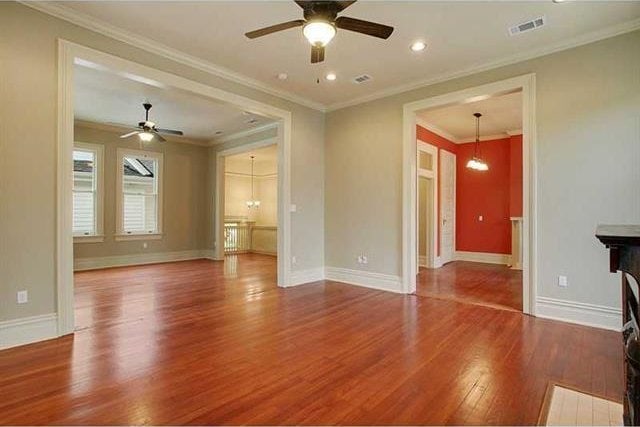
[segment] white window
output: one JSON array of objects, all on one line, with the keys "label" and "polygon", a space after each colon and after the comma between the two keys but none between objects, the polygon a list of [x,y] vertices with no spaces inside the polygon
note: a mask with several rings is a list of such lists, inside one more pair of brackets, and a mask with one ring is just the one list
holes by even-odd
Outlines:
[{"label": "white window", "polygon": [[74,242],[103,242],[103,157],[104,149],[102,145],[76,142],[74,146],[73,155],[73,228]]},{"label": "white window", "polygon": [[157,239],[161,238],[162,228],[162,171],[163,157],[161,153],[118,149],[118,179],[117,186],[119,190],[118,201],[118,229],[116,240],[145,239],[153,238]]}]

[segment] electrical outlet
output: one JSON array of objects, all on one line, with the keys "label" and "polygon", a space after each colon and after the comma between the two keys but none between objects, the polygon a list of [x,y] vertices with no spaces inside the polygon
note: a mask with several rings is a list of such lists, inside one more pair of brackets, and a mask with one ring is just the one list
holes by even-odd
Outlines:
[{"label": "electrical outlet", "polygon": [[291,261],[292,265],[295,265],[297,262],[296,256],[292,256]]},{"label": "electrical outlet", "polygon": [[362,264],[362,256],[360,255],[358,255],[357,259],[357,263],[360,264]]},{"label": "electrical outlet", "polygon": [[558,276],[558,286],[561,287],[568,287],[568,281],[567,276]]},{"label": "electrical outlet", "polygon": [[483,215],[480,215],[478,218],[479,221],[482,222],[483,222]]},{"label": "electrical outlet", "polygon": [[291,204],[290,207],[290,212],[294,213],[297,212],[297,208],[296,204]]},{"label": "electrical outlet", "polygon": [[361,256],[362,262],[362,264],[368,264],[368,257],[364,255]]},{"label": "electrical outlet", "polygon": [[27,290],[17,291],[17,303],[20,304],[24,304],[28,302],[28,292]]},{"label": "electrical outlet", "polygon": [[143,248],[146,249],[148,248],[148,243],[146,242],[143,243]]}]

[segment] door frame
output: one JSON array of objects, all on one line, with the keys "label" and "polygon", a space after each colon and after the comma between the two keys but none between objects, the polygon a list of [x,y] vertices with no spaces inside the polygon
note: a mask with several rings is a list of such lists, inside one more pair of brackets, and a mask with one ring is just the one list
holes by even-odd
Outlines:
[{"label": "door frame", "polygon": [[[456,173],[457,165],[457,155],[447,150],[442,150],[447,153],[448,156],[452,156],[453,160],[453,180],[452,184],[453,188],[453,197],[452,216],[451,220],[453,224],[452,231],[452,255],[450,260],[444,261],[442,258],[442,231],[441,234],[440,243],[440,247],[441,251],[439,259],[439,267],[443,266],[445,263],[455,261],[456,243],[456,227],[457,221],[456,214],[457,190],[457,177]],[[443,215],[442,204],[440,202],[440,218],[442,219]],[[442,193],[440,200],[442,202]],[[441,172],[442,174],[442,167]]]},{"label": "door frame", "polygon": [[489,97],[522,91],[523,121],[523,283],[523,313],[535,315],[535,306],[537,291],[537,199],[536,178],[537,172],[536,149],[536,75],[532,73],[428,98],[405,104],[403,108],[403,191],[402,236],[402,290],[406,293],[415,293],[417,268],[416,245],[416,176],[417,172],[416,159],[416,112],[423,110],[478,101]]},{"label": "door frame", "polygon": [[[438,199],[439,187],[438,189],[439,177],[439,150],[436,146],[422,140],[418,140],[416,150],[416,156],[418,157],[421,151],[431,153],[433,160],[433,166],[431,172],[418,168],[417,181],[422,177],[432,180],[432,208],[430,225],[431,233],[431,239],[428,240],[428,251],[429,255],[427,261],[427,268],[435,268],[439,267],[439,260],[436,252],[438,237],[438,212],[439,206]],[[420,203],[416,203],[416,218],[419,214],[418,209]],[[416,193],[419,189],[418,184],[416,186]],[[416,244],[420,243],[417,240]],[[419,250],[417,254],[419,256]]]},{"label": "door frame", "polygon": [[[56,209],[56,242],[54,260],[56,268],[57,322],[57,332],[59,336],[74,332],[74,293],[72,215],[73,164],[72,159],[74,139],[74,62],[79,58],[103,65],[117,71],[145,77],[170,87],[191,92],[232,105],[243,110],[274,119],[277,123],[278,132],[277,136],[279,169],[278,206],[278,248],[277,273],[278,286],[285,287],[290,285],[291,275],[291,216],[289,207],[291,198],[291,149],[292,113],[262,102],[150,67],[72,42],[58,38],[57,134]],[[224,242],[216,241],[216,246],[220,246]]]}]

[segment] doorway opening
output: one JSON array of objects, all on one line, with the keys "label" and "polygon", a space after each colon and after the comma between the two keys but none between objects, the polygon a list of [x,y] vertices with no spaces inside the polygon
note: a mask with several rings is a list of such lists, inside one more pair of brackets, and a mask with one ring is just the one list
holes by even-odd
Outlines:
[{"label": "doorway opening", "polygon": [[224,194],[219,200],[224,204],[221,208],[224,212],[223,223],[225,275],[234,276],[250,262],[251,268],[257,267],[263,272],[268,271],[273,277],[275,286],[276,264],[278,253],[277,237],[278,233],[277,209],[278,203],[278,165],[277,146],[271,138],[252,144],[248,147],[241,145],[231,150],[223,150],[218,153],[220,157],[218,164],[224,169],[221,174],[224,184],[218,187]]},{"label": "doorway opening", "polygon": [[404,221],[405,227],[403,259],[404,283],[409,293],[453,300],[534,314],[535,305],[535,237],[534,218],[535,194],[533,190],[535,163],[534,152],[534,75],[529,75],[432,98],[405,105],[405,186]]},{"label": "doorway opening", "polygon": [[[58,146],[56,262],[57,272],[58,335],[65,335],[94,322],[97,311],[110,317],[108,312],[90,305],[91,295],[100,296],[87,287],[86,322],[76,323],[75,307],[74,271],[191,260],[207,278],[216,272],[203,273],[213,267],[212,261],[224,242],[216,227],[216,150],[221,144],[217,130],[225,136],[255,134],[267,126],[272,130],[271,142],[278,158],[276,215],[277,219],[277,253],[283,255],[272,260],[272,285],[288,286],[290,276],[290,216],[287,209],[290,199],[290,169],[291,113],[244,97],[72,43],[63,40],[59,41]],[[110,271],[109,279],[128,272],[128,268]],[[154,105],[145,118],[146,100]],[[123,295],[114,298],[124,304]],[[167,130],[184,130],[183,134]],[[147,270],[151,267],[129,267]],[[153,278],[161,277],[151,271]]]}]

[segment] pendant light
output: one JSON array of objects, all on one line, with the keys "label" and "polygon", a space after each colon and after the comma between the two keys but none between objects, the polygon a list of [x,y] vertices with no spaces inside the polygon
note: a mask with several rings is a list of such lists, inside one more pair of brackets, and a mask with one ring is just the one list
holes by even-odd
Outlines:
[{"label": "pendant light", "polygon": [[251,198],[250,200],[246,202],[249,209],[255,208],[259,208],[260,204],[260,201],[255,199],[254,196],[254,160],[255,156],[251,156]]},{"label": "pendant light", "polygon": [[476,138],[474,150],[474,155],[472,159],[468,161],[466,167],[472,169],[480,171],[487,171],[488,167],[487,163],[481,159],[480,154],[480,126],[479,122],[482,115],[481,113],[474,113],[474,117],[476,118]]}]

